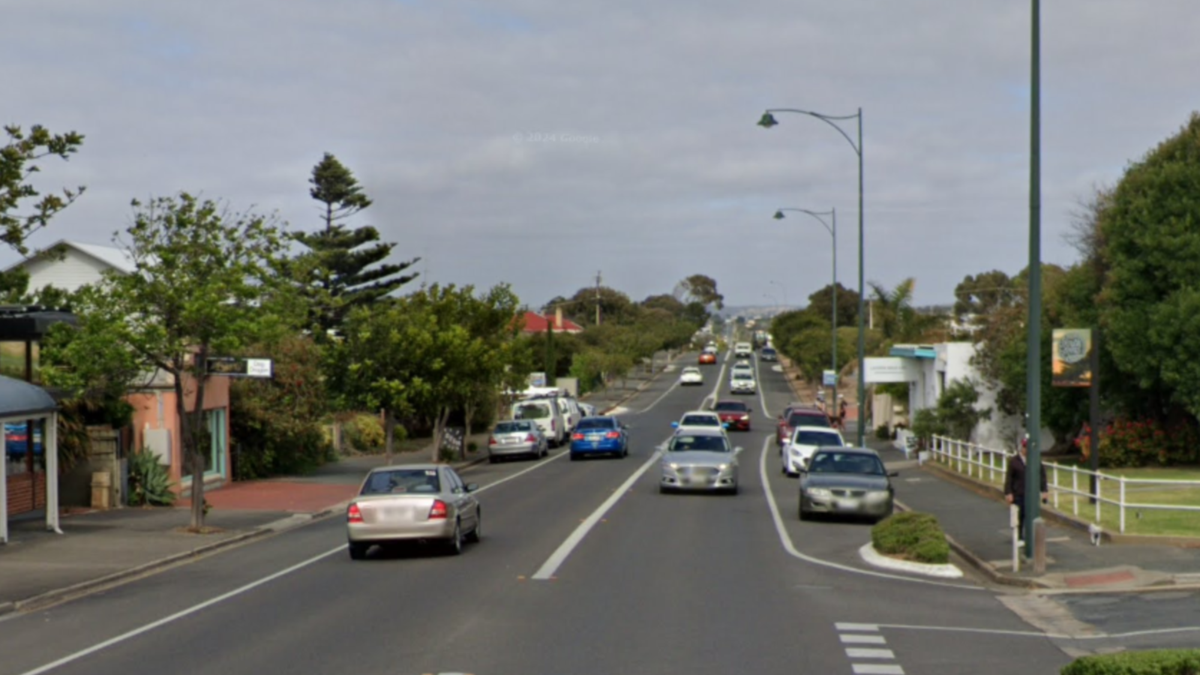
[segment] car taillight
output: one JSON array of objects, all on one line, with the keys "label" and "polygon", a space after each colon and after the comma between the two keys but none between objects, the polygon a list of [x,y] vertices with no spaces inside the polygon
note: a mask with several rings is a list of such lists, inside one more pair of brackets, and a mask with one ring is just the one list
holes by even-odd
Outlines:
[{"label": "car taillight", "polygon": [[363,523],[363,517],[358,505],[353,503],[349,505],[347,513],[347,521],[350,523]]},{"label": "car taillight", "polygon": [[572,435],[572,440],[583,440],[585,436],[581,433],[576,433]]},{"label": "car taillight", "polygon": [[437,519],[447,519],[447,507],[446,503],[440,500],[435,500],[432,505],[428,517],[430,520]]},{"label": "car taillight", "polygon": [[537,442],[537,438],[534,434],[530,433],[526,438],[525,441],[530,443],[534,443]]},{"label": "car taillight", "polygon": [[611,431],[606,433],[605,437],[608,439],[616,439],[620,436],[619,432],[613,431]]}]

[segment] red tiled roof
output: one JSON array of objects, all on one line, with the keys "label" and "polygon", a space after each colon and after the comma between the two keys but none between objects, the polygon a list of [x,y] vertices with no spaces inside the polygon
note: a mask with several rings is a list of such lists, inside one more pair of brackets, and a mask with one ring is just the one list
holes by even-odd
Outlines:
[{"label": "red tiled roof", "polygon": [[[547,316],[543,316],[534,312],[525,312],[524,317],[524,326],[523,331],[527,333],[543,333],[547,331],[548,324],[555,319],[553,315]],[[564,317],[561,323],[554,324],[554,331],[559,332],[578,333],[583,331],[583,328],[577,324]]]}]

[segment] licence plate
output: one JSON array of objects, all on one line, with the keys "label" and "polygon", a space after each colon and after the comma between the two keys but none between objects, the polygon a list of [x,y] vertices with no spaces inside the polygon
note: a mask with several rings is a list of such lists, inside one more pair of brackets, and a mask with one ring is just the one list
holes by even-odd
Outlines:
[{"label": "licence plate", "polygon": [[407,520],[411,510],[406,507],[390,507],[381,509],[379,513],[380,519],[385,522],[397,522]]},{"label": "licence plate", "polygon": [[856,500],[837,500],[837,509],[840,511],[858,511],[860,508],[860,503]]},{"label": "licence plate", "polygon": [[517,443],[518,439],[513,437],[502,438],[502,444],[513,444]]}]

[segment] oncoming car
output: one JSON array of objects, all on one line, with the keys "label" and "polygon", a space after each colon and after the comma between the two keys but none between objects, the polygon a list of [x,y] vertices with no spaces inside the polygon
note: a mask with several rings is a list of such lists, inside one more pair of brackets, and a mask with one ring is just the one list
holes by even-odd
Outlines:
[{"label": "oncoming car", "polygon": [[684,431],[689,431],[695,429],[717,429],[723,431],[728,428],[728,424],[724,423],[719,414],[720,413],[709,411],[689,411],[683,415],[678,422],[672,422],[671,426],[677,434]]},{"label": "oncoming car", "polygon": [[752,410],[745,402],[732,400],[722,400],[715,403],[714,410],[727,429],[747,432],[751,430],[751,416]]},{"label": "oncoming car", "polygon": [[734,370],[731,375],[730,386],[731,393],[738,394],[755,394],[757,391],[757,385],[753,373],[748,370]]},{"label": "oncoming car", "polygon": [[679,382],[681,386],[688,385],[703,385],[703,376],[701,371],[698,367],[692,366],[688,366],[683,369],[680,376]]},{"label": "oncoming car", "polygon": [[662,493],[687,490],[726,492],[732,494],[738,493],[738,467],[737,454],[741,452],[741,448],[733,448],[728,438],[722,431],[716,429],[677,433],[666,445],[662,459],[662,474],[659,488]]},{"label": "oncoming car", "polygon": [[347,507],[347,531],[350,557],[355,560],[363,559],[372,545],[409,541],[424,541],[442,543],[450,554],[461,554],[465,541],[479,541],[481,534],[481,508],[473,493],[479,488],[473,483],[466,485],[451,467],[437,464],[421,464],[382,467],[372,470],[362,484],[359,494]]},{"label": "oncoming car", "polygon": [[888,472],[882,460],[874,450],[867,447],[821,448],[812,457],[806,470],[801,473],[800,482],[799,518],[806,521],[814,514],[830,514],[865,517],[879,521],[892,514],[894,506],[894,489],[889,478],[897,476],[895,472]]}]

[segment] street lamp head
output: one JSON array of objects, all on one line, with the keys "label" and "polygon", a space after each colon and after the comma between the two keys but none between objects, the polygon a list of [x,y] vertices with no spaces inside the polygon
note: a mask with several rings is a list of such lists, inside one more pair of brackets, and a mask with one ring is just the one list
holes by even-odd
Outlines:
[{"label": "street lamp head", "polygon": [[765,112],[757,124],[765,128],[770,128],[777,125],[778,123],[771,112]]},{"label": "street lamp head", "polygon": [[785,219],[785,215],[782,210],[777,210],[774,215],[774,219],[779,220]]}]

